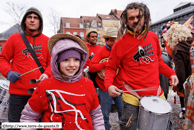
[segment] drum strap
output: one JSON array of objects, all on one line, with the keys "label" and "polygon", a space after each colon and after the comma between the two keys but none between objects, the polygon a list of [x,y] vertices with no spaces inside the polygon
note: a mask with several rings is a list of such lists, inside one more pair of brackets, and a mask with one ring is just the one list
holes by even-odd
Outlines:
[{"label": "drum strap", "polygon": [[[127,91],[133,90],[133,88],[128,84],[124,82],[123,83],[124,87],[128,90]],[[139,99],[141,99],[141,97],[136,93],[138,92],[133,91],[131,92],[130,93],[135,96]]]},{"label": "drum strap", "polygon": [[[134,91],[132,91],[130,90],[134,90],[130,85],[124,82],[123,83],[124,87],[128,90],[126,91],[131,91],[130,93],[139,99],[143,98],[142,97],[138,95],[138,93]],[[161,87],[159,85],[157,92],[157,96],[159,96],[161,92]]]}]

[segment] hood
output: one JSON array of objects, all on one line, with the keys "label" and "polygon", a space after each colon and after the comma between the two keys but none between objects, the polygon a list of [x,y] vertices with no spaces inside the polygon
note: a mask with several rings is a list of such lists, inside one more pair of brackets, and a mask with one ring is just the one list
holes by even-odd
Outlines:
[{"label": "hood", "polygon": [[[86,62],[87,58],[87,52],[83,49],[82,48],[78,43],[69,39],[64,39],[63,38],[64,42],[62,45],[60,42],[56,42],[52,49],[51,66],[51,70],[55,79],[60,80],[61,80],[60,74],[57,61],[58,57],[58,53],[59,54],[64,51],[70,49],[74,49],[80,52],[81,56],[80,64],[80,68],[76,74],[77,75],[75,75],[71,77],[67,76],[66,75],[67,79],[68,80],[62,79],[63,82],[75,82],[79,80],[81,78],[82,74],[82,70]],[[72,42],[67,42],[70,40]],[[72,44],[69,44],[70,43]]]},{"label": "hood", "polygon": [[174,49],[175,54],[176,54],[178,50],[183,51],[181,52],[189,53],[191,43],[192,43],[193,40],[194,42],[194,37],[190,38],[188,38],[187,41],[182,41],[177,44]]},{"label": "hood", "polygon": [[26,29],[25,21],[27,16],[27,14],[32,12],[38,15],[40,19],[40,25],[39,30],[40,28],[40,33],[39,33],[36,35],[34,36],[37,36],[41,34],[43,30],[43,19],[42,15],[39,10],[33,7],[32,7],[28,9],[23,17],[21,24],[21,27],[24,33],[28,35],[30,34],[27,34]]}]

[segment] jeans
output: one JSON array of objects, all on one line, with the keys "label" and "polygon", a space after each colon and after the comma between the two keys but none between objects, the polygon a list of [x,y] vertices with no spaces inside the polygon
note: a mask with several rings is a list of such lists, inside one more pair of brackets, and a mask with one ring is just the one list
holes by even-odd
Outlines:
[{"label": "jeans", "polygon": [[118,112],[118,118],[120,119],[122,111],[123,104],[122,97],[121,95],[117,97],[111,97],[108,92],[102,91],[99,87],[99,96],[101,108],[104,120],[105,125],[105,129],[108,130],[110,130],[109,118],[109,114],[111,109],[112,101],[114,101],[116,106],[116,108]]}]

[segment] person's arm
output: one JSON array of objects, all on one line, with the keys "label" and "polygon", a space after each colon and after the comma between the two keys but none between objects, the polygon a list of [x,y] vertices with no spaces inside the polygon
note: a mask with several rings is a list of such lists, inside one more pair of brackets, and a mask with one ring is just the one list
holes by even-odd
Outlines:
[{"label": "person's arm", "polygon": [[91,61],[89,67],[89,71],[92,72],[97,72],[102,70],[106,68],[107,61],[100,63],[98,63],[102,60],[102,56],[100,55],[102,55],[100,49],[94,56]]},{"label": "person's arm", "polygon": [[40,116],[41,118],[41,113],[36,113],[38,112],[33,111],[29,104],[30,103],[27,103],[24,108],[21,114],[20,122],[39,122]]},{"label": "person's arm", "polygon": [[0,72],[1,72],[3,76],[7,78],[7,75],[8,71],[12,71],[12,69],[10,65],[10,63],[14,56],[14,51],[15,51],[14,47],[15,35],[11,35],[6,42],[0,54]]},{"label": "person's arm", "polygon": [[103,117],[101,109],[101,108],[100,104],[95,110],[91,110],[90,113],[92,119],[93,129],[96,130],[105,130]]},{"label": "person's arm", "polygon": [[176,74],[173,69],[171,69],[168,65],[164,63],[163,59],[161,57],[161,49],[159,43],[159,41],[156,35],[155,34],[155,38],[154,36],[157,46],[157,51],[158,59],[159,73],[160,73],[162,74],[170,79],[169,82],[171,86],[176,86],[178,83],[179,82],[177,77]]},{"label": "person's arm", "polygon": [[[118,69],[120,64],[121,64],[122,57],[123,57],[125,49],[124,51],[124,49],[125,47],[119,44],[122,42],[117,41],[112,48],[111,52],[107,65],[106,64],[105,75],[104,84],[106,89],[109,93],[109,95],[113,96],[113,95],[117,96],[120,95],[120,89],[119,89],[115,86],[113,85],[114,79],[116,76],[117,69]],[[110,94],[111,93],[113,94]]]},{"label": "person's arm", "polygon": [[171,69],[168,65],[164,63],[163,59],[161,57],[161,49],[159,43],[159,41],[156,35],[155,37],[155,41],[157,45],[157,52],[158,60],[159,72],[170,79],[171,79],[172,74],[173,75],[177,75],[176,74],[173,69]]}]

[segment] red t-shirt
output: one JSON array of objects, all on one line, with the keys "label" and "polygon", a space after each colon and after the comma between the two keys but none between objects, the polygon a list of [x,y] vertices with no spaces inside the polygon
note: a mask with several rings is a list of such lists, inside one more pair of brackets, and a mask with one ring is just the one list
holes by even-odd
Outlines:
[{"label": "red t-shirt", "polygon": [[90,111],[96,109],[99,105],[98,99],[95,88],[94,87],[92,81],[84,77],[80,77],[82,78],[78,81],[73,83],[62,82],[58,80],[57,80],[52,77],[52,78],[44,80],[45,81],[40,82],[37,88],[34,92],[32,96],[28,101],[31,108],[36,112],[40,113],[44,112],[43,117],[43,122],[61,122],[62,124],[63,130],[72,130],[79,129],[79,127],[86,130],[93,130],[92,120],[90,115]]}]

